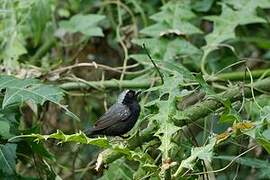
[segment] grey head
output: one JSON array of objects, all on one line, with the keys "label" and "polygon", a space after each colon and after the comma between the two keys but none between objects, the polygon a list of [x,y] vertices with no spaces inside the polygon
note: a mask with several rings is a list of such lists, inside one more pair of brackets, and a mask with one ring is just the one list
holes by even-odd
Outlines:
[{"label": "grey head", "polygon": [[140,93],[140,91],[137,92],[137,93],[133,90],[126,90],[124,91],[118,96],[117,103],[127,104],[131,103],[135,101],[137,102],[137,97]]}]

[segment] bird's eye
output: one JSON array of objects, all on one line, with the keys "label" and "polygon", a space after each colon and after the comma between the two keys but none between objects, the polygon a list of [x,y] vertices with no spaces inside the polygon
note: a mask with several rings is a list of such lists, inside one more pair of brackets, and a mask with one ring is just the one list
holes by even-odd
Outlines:
[{"label": "bird's eye", "polygon": [[134,92],[132,91],[130,91],[127,93],[128,97],[133,97],[134,96]]}]

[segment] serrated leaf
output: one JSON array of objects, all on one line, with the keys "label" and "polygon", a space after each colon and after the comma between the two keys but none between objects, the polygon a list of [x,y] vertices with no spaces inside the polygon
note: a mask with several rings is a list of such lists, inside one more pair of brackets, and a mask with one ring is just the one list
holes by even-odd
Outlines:
[{"label": "serrated leaf", "polygon": [[216,139],[214,138],[212,138],[206,146],[192,148],[191,151],[191,155],[186,159],[182,161],[179,167],[174,176],[175,176],[185,168],[191,170],[193,170],[194,164],[195,166],[195,161],[197,158],[200,159],[204,160],[209,161],[212,159],[213,154],[213,150],[214,146],[216,143]]},{"label": "serrated leaf", "polygon": [[16,136],[8,140],[11,142],[18,138],[34,138],[35,143],[36,142],[45,141],[49,139],[54,139],[59,140],[59,143],[71,142],[83,144],[89,144],[98,146],[104,148],[106,148],[110,146],[108,141],[107,138],[88,138],[85,134],[81,132],[69,135],[64,134],[62,131],[58,130],[56,131],[58,132],[49,135],[33,134]]},{"label": "serrated leaf", "polygon": [[46,85],[35,79],[19,79],[12,76],[8,76],[4,75],[0,77],[0,90],[5,89],[6,89],[4,99],[2,103],[2,107],[3,109],[9,106],[16,105],[20,104],[26,101],[32,101],[33,103],[43,105],[44,101],[49,101],[56,104],[66,111],[67,114],[73,118],[77,120],[79,120],[79,118],[74,114],[68,110],[66,106],[65,106],[59,103],[63,98],[64,93],[63,92],[60,88],[50,85]]},{"label": "serrated leaf", "polygon": [[194,13],[192,12],[191,7],[189,3],[181,2],[169,2],[161,8],[161,12],[159,12],[151,16],[150,18],[156,21],[157,23],[151,26],[149,26],[141,30],[141,33],[149,36],[156,37],[162,36],[168,34],[186,35],[198,33],[202,33],[201,32],[197,27],[190,23],[192,18],[196,17]]},{"label": "serrated leaf", "polygon": [[[156,121],[159,127],[158,131],[154,134],[160,139],[162,145],[158,146],[161,151],[162,155],[162,159],[164,162],[169,159],[170,159],[169,153],[172,147],[173,147],[173,143],[171,141],[172,136],[180,129],[179,127],[175,126],[172,120],[176,112],[176,108],[175,99],[179,92],[178,88],[180,83],[184,80],[183,79],[182,77],[178,75],[173,75],[175,76],[167,77],[165,75],[164,81],[164,85],[161,86],[159,90],[160,91],[159,102],[158,100],[156,104],[159,108],[159,112],[152,117],[151,116],[150,121]],[[164,96],[168,96],[167,99],[162,100],[163,95]]]},{"label": "serrated leaf", "polygon": [[[257,1],[250,0],[246,1],[225,1],[226,3],[224,3],[220,4],[222,5],[222,12],[220,16],[208,16],[204,18],[211,21],[214,23],[214,30],[205,37],[207,44],[207,45],[203,47],[205,54],[209,54],[212,51],[218,48],[219,45],[227,40],[235,38],[235,34],[234,32],[235,28],[239,25],[244,25],[252,23],[261,23],[266,22],[265,20],[257,15],[256,8],[259,7],[268,7],[269,5],[269,1],[268,4],[265,0]],[[233,5],[238,8],[235,10],[230,7],[226,4],[227,3]],[[240,9],[239,3],[241,4],[241,8]]]},{"label": "serrated leaf", "polygon": [[16,159],[16,151],[17,145],[15,144],[11,144],[9,143],[4,145],[0,144],[0,169],[5,173],[9,175],[15,174],[16,170],[15,171]]}]

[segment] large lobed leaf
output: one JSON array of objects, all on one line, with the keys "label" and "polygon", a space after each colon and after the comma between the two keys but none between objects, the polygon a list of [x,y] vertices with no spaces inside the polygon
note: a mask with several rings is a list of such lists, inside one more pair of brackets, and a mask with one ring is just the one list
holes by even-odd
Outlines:
[{"label": "large lobed leaf", "polygon": [[158,125],[158,129],[155,134],[160,140],[161,143],[159,147],[160,150],[162,155],[162,163],[160,175],[164,176],[166,170],[173,166],[174,164],[172,161],[173,157],[170,156],[171,151],[174,146],[174,143],[172,142],[172,138],[175,134],[180,128],[174,125],[173,120],[173,118],[176,112],[176,99],[180,94],[179,86],[183,81],[183,77],[179,75],[176,73],[169,77],[167,76],[164,77],[164,84],[158,88],[159,94],[158,100],[154,100],[154,104],[159,108],[158,113],[153,116],[148,120]]},{"label": "large lobed leaf", "polygon": [[[270,2],[267,0],[242,0],[238,1],[228,0],[224,0],[222,4],[221,3],[222,9],[222,13],[218,16],[207,16],[203,18],[212,21],[214,25],[213,32],[209,33],[205,38],[207,44],[203,47],[205,54],[209,54],[212,51],[218,48],[218,46],[228,40],[235,38],[235,28],[239,25],[244,25],[254,23],[262,23],[267,21],[258,16],[256,11],[257,7],[266,8],[270,8]],[[231,6],[232,4],[233,8]]]},{"label": "large lobed leaf", "polygon": [[189,1],[183,1],[179,2],[175,1],[177,2],[169,2],[161,8],[161,11],[151,16],[150,18],[156,21],[156,24],[150,26],[143,29],[141,32],[142,33],[149,36],[156,37],[172,33],[174,34],[181,35],[188,35],[197,33],[201,33],[201,31],[195,26],[191,23],[190,22],[190,21],[197,16],[192,12],[191,7],[189,3]]},{"label": "large lobed leaf", "polygon": [[21,104],[27,101],[31,101],[32,103],[37,104],[43,105],[44,101],[49,101],[56,104],[66,111],[67,114],[73,118],[78,120],[78,117],[68,110],[66,106],[65,106],[59,103],[63,98],[64,92],[59,88],[51,85],[47,85],[43,84],[38,80],[34,79],[21,79],[15,78],[17,77],[2,75],[4,76],[0,76],[0,90],[6,89],[4,90],[6,90],[4,98],[2,104],[2,109],[4,109],[10,106],[17,105]]}]

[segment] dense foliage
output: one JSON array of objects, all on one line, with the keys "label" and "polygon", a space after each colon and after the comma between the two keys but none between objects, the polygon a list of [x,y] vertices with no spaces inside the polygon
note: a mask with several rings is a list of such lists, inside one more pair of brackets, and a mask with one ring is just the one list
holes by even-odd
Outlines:
[{"label": "dense foliage", "polygon": [[[269,155],[270,151],[270,81],[268,77],[270,73],[270,23],[270,0],[105,0],[0,0],[0,59],[1,63],[0,88],[1,92],[0,125],[0,179],[182,179],[270,179]],[[109,137],[87,138],[81,130],[94,125],[95,120],[115,101],[117,94],[125,89],[139,89],[143,92],[140,101],[142,111],[136,125],[128,134],[129,138]]]}]

